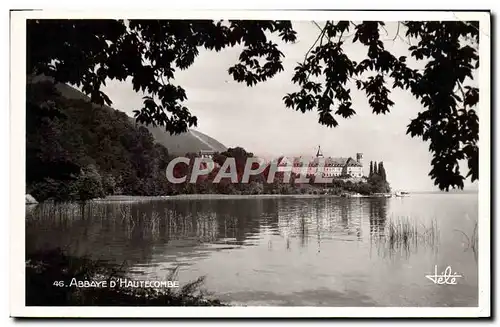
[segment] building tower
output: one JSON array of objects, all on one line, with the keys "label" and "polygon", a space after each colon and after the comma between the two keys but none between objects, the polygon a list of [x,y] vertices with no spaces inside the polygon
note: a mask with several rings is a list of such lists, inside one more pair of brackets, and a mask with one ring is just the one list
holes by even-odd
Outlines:
[{"label": "building tower", "polygon": [[316,158],[322,158],[324,157],[321,151],[320,146],[319,144],[316,156]]},{"label": "building tower", "polygon": [[356,161],[362,165],[362,161],[363,155],[362,153],[356,153]]}]

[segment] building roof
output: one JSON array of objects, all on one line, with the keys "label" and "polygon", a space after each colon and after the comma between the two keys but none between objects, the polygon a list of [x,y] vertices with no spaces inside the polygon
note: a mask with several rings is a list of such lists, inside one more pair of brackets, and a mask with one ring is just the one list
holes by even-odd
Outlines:
[{"label": "building roof", "polygon": [[317,152],[316,157],[324,157],[321,151],[320,147],[319,145]]},{"label": "building roof", "polygon": [[280,162],[280,166],[285,166],[288,162],[293,162],[294,166],[301,166],[302,160],[306,160],[306,162],[309,162],[309,166],[317,166],[322,160],[325,164],[325,166],[332,167],[336,167],[353,166],[362,167],[362,164],[350,157],[349,158],[341,157],[313,158],[315,157],[306,158],[308,157],[286,157]]},{"label": "building roof", "polygon": [[353,159],[354,158],[349,158],[348,163],[347,161],[347,166],[354,167],[362,167],[363,165],[359,162]]}]

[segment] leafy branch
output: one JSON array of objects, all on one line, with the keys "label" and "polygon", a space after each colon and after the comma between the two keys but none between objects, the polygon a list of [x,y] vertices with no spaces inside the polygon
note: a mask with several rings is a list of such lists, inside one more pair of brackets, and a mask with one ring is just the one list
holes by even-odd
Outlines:
[{"label": "leafy branch", "polygon": [[[440,189],[462,188],[464,179],[458,166],[458,161],[467,160],[469,170],[467,176],[473,181],[478,180],[478,118],[474,109],[479,101],[479,89],[466,84],[473,79],[472,72],[479,67],[478,50],[461,41],[469,39],[479,41],[479,22],[447,21],[412,21],[398,22],[393,42],[398,38],[409,45],[408,52],[414,60],[426,63],[423,72],[409,67],[405,55],[398,58],[385,48],[380,29],[389,35],[384,22],[366,21],[355,23],[351,21],[327,21],[323,28],[313,21],[320,33],[300,64],[295,67],[292,82],[299,86],[299,91],[284,95],[283,100],[286,107],[303,112],[314,110],[319,114],[318,122],[329,127],[339,126],[338,117],[349,118],[357,113],[352,107],[350,80],[355,81],[356,88],[365,92],[370,107],[375,114],[386,114],[396,105],[389,97],[392,88],[399,88],[410,93],[421,103],[421,109],[407,126],[407,134],[429,143],[429,149],[433,156],[430,175]],[[197,124],[197,119],[184,104],[187,94],[183,88],[172,84],[177,69],[184,70],[192,66],[201,48],[217,51],[238,45],[243,47],[238,60],[228,71],[235,81],[251,86],[267,81],[283,70],[283,54],[276,43],[269,40],[269,35],[278,35],[282,42],[293,43],[298,39],[290,21],[231,21],[193,20],[171,21],[131,20],[126,23],[120,20],[30,20],[27,32],[28,55],[27,60],[28,74],[53,76],[56,81],[76,85],[96,103],[111,105],[111,101],[101,90],[107,79],[123,81],[131,77],[134,90],[146,93],[143,107],[135,111],[136,120],[141,123],[164,126],[167,132],[178,134]],[[345,54],[343,37],[350,29],[354,30],[352,42],[362,44],[367,50],[366,57],[358,63]],[[457,85],[461,88],[462,102],[454,91]],[[406,42],[400,34],[401,29],[405,31]],[[419,41],[414,45],[410,44],[411,39]]]}]

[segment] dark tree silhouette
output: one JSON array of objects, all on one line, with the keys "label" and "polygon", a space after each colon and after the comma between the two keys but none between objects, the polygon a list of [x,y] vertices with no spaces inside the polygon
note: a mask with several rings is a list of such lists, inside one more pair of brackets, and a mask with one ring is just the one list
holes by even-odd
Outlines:
[{"label": "dark tree silhouette", "polygon": [[[346,118],[356,114],[352,106],[350,81],[355,82],[355,87],[366,92],[369,104],[375,114],[387,114],[394,103],[390,98],[390,87],[406,90],[421,102],[422,109],[408,125],[407,134],[429,142],[429,149],[433,155],[431,177],[440,189],[463,188],[463,177],[459,169],[459,160],[468,160],[468,177],[473,181],[478,180],[478,117],[474,108],[479,100],[479,89],[470,85],[469,80],[479,65],[478,50],[467,44],[466,40],[479,41],[479,23],[459,21],[398,22],[398,34],[403,33],[417,42],[407,48],[411,56],[427,63],[424,70],[411,69],[404,56],[398,58],[385,47],[384,23],[377,21],[352,22],[346,21],[327,21],[320,29],[318,37],[306,55],[304,62],[297,65],[292,81],[300,87],[299,91],[285,95],[283,99],[286,106],[301,112],[317,110],[320,124],[332,127],[338,126],[338,116]],[[111,104],[111,100],[100,90],[108,79],[124,80],[131,77],[134,91],[146,92],[143,108],[134,111],[137,121],[148,124],[163,125],[170,133],[180,133],[197,124],[197,120],[183,104],[187,97],[185,89],[173,83],[176,69],[187,69],[192,65],[201,48],[218,51],[241,43],[243,47],[238,63],[229,68],[228,73],[237,81],[251,86],[267,80],[283,70],[282,59],[284,55],[269,37],[270,33],[277,35],[285,42],[295,42],[296,34],[290,21],[260,21],[162,20],[38,20],[27,21],[27,74],[43,74],[54,77],[56,81],[77,85],[98,104]],[[349,42],[360,43],[368,49],[366,58],[357,62],[348,57],[343,49],[346,33],[354,33]]]},{"label": "dark tree silhouette", "polygon": [[168,150],[160,144],[156,144],[153,137],[146,128],[135,125],[125,113],[109,108],[94,109],[92,104],[82,99],[70,99],[66,97],[67,89],[60,93],[49,80],[28,85],[26,95],[27,99],[26,158],[26,192],[31,194],[39,201],[50,199],[64,201],[74,199],[87,200],[93,197],[102,195],[101,189],[108,194],[154,195],[165,194],[167,180],[164,172],[169,160]]},{"label": "dark tree silhouette", "polygon": [[370,161],[370,166],[369,177],[371,178],[373,175],[373,161]]},{"label": "dark tree silhouette", "polygon": [[378,166],[376,160],[373,165],[373,175],[377,175],[379,174],[378,170]]},{"label": "dark tree silhouette", "polygon": [[383,181],[386,181],[386,174],[385,169],[383,165],[383,162],[379,162],[378,167],[378,173],[380,177],[381,177]]}]

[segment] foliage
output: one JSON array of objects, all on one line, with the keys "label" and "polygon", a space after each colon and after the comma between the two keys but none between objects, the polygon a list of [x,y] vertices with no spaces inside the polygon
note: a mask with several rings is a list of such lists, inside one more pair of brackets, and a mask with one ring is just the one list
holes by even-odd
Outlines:
[{"label": "foliage", "polygon": [[[287,94],[283,99],[285,106],[303,112],[317,109],[320,124],[332,127],[338,126],[338,116],[348,118],[356,113],[352,107],[351,80],[359,90],[364,90],[374,114],[387,114],[395,104],[390,98],[389,86],[409,91],[424,107],[408,125],[407,134],[430,142],[429,149],[433,155],[432,168],[429,174],[439,188],[462,187],[464,178],[460,172],[458,162],[467,159],[469,169],[467,176],[473,181],[478,180],[478,117],[474,108],[479,100],[479,89],[469,83],[479,65],[478,51],[467,40],[479,41],[479,22],[449,21],[407,21],[398,23],[397,38],[401,32],[414,41],[407,47],[412,58],[427,64],[423,70],[414,69],[408,65],[405,56],[397,57],[389,50],[383,37],[384,22],[366,21],[358,23],[346,21],[328,21],[320,29],[318,38],[307,53],[304,62],[297,65],[292,81],[300,87],[299,91]],[[283,54],[269,36],[275,34],[284,42],[295,42],[297,37],[290,21],[132,20],[29,20],[27,26],[27,74],[42,74],[55,77],[56,81],[77,85],[98,104],[111,104],[111,100],[100,90],[107,80],[131,78],[134,91],[146,92],[143,108],[134,112],[138,122],[164,126],[170,133],[179,133],[197,124],[197,118],[182,104],[188,97],[182,86],[173,85],[176,69],[187,69],[193,64],[201,48],[218,51],[237,44],[243,47],[238,63],[227,70],[236,81],[252,86],[267,80],[283,70],[282,60]],[[358,62],[348,57],[343,49],[349,32],[353,32],[352,42],[361,44],[367,48],[367,57]]]},{"label": "foliage", "polygon": [[74,181],[56,179],[49,177],[37,181],[27,186],[27,193],[33,195],[38,201],[42,201],[47,199],[51,199],[57,202],[60,202],[72,200],[74,188],[73,187]]},{"label": "foliage", "polygon": [[247,152],[244,148],[240,147],[235,147],[237,148],[228,148],[228,150],[219,154],[225,157],[231,157],[239,159],[244,159],[254,157],[253,153],[249,152]]},{"label": "foliage", "polygon": [[[174,20],[166,21],[130,20],[126,22],[121,20],[29,20],[27,28],[28,58],[28,73],[42,74],[55,77],[58,82],[70,83],[78,86],[97,103],[110,105],[111,101],[100,89],[107,79],[116,79],[122,81],[131,76],[134,91],[146,92],[149,96],[144,97],[144,107],[136,112],[137,120],[142,123],[165,125],[168,131],[179,133],[196,124],[197,120],[182,103],[186,98],[186,91],[181,87],[173,84],[175,69],[186,69],[191,66],[199,52],[199,47],[219,51],[224,48],[240,44],[244,46],[239,63],[230,68],[230,73],[238,80],[251,85],[267,80],[283,69],[281,59],[283,55],[278,49],[276,44],[268,40],[265,32],[280,34],[281,39],[286,42],[294,41],[296,37],[290,22],[275,21],[231,21],[227,24],[206,20]],[[267,58],[262,66],[258,60],[261,57]],[[159,98],[159,105],[153,98]]]},{"label": "foliage", "polygon": [[76,189],[78,196],[78,200],[82,201],[86,201],[91,199],[96,198],[104,197],[105,194],[103,186],[102,179],[95,166],[90,165],[80,175],[76,183]]},{"label": "foliage", "polygon": [[370,186],[373,193],[390,193],[391,189],[388,182],[385,180],[379,175],[374,175],[367,181]]},{"label": "foliage", "polygon": [[[79,281],[108,281],[112,279],[125,277],[123,268],[100,260],[92,260],[87,257],[74,257],[65,255],[59,248],[54,250],[27,254],[26,265],[26,305],[31,306],[153,306],[217,306],[224,305],[218,300],[207,297],[201,289],[203,278],[196,280],[185,285],[178,291],[174,291],[170,288],[160,290],[152,288],[123,288],[119,287],[81,288],[70,285],[73,278]],[[61,281],[69,287],[61,287],[53,284]]]},{"label": "foliage", "polygon": [[[395,103],[389,99],[390,91],[387,86],[388,81],[392,81],[392,87],[410,91],[413,96],[420,101],[424,109],[408,126],[407,134],[420,137],[425,141],[430,141],[429,149],[433,155],[431,176],[441,190],[456,186],[462,188],[464,179],[459,170],[459,160],[467,159],[469,167],[468,177],[474,182],[478,177],[477,161],[478,149],[478,118],[474,108],[479,99],[479,89],[464,85],[466,78],[473,79],[472,71],[478,68],[479,58],[476,50],[465,42],[467,37],[479,40],[479,27],[477,22],[463,22],[459,21],[445,22],[406,22],[398,23],[398,33],[401,26],[406,32],[406,36],[417,40],[417,44],[409,46],[408,51],[415,60],[427,62],[424,71],[410,68],[406,62],[406,57],[397,58],[386,49],[380,33],[385,24],[381,22],[364,22],[357,24],[345,21],[335,22],[327,22],[320,35],[320,44],[306,56],[304,63],[297,66],[293,81],[301,87],[301,91],[289,94],[283,98],[287,106],[303,112],[315,109],[319,112],[319,123],[329,126],[337,126],[338,122],[332,114],[333,104],[337,101],[337,109],[333,114],[346,118],[350,117],[356,113],[351,107],[350,89],[346,83],[350,80],[354,80],[357,88],[365,91],[374,114],[386,114]],[[367,57],[358,63],[350,59],[344,52],[342,47],[345,42],[342,38],[343,34],[349,32],[351,25],[355,27],[353,43],[359,42],[368,48]],[[311,78],[323,75],[326,82],[314,82]],[[325,45],[321,42],[326,39]]]},{"label": "foliage", "polygon": [[378,170],[378,174],[379,174],[382,180],[387,181],[385,167],[384,169],[383,162],[379,162]]},{"label": "foliage", "polygon": [[[156,143],[146,128],[135,126],[130,118],[124,113],[105,107],[97,107],[82,99],[68,99],[56,89],[53,83],[49,81],[28,84],[27,95],[26,171],[27,191],[41,201],[48,199],[59,201],[81,199],[87,200],[104,194],[159,195],[166,193],[167,183],[164,171],[169,160],[167,149]],[[49,102],[53,115],[49,117],[43,111]]]},{"label": "foliage", "polygon": [[[300,176],[292,172],[289,180],[285,182],[285,173],[277,171],[272,182],[268,182],[268,175],[270,171],[269,163],[260,174],[250,176],[249,183],[242,183],[242,177],[247,158],[251,158],[253,154],[240,147],[228,149],[225,153],[214,153],[213,160],[216,164],[215,168],[207,175],[198,177],[197,183],[189,183],[196,156],[195,154],[186,154],[190,159],[189,164],[181,163],[177,164],[174,169],[174,176],[178,178],[186,176],[186,182],[170,185],[169,194],[205,194],[209,193],[228,194],[241,194],[245,195],[258,194],[332,194],[339,195],[346,192],[357,193],[368,195],[375,193],[390,193],[391,189],[385,177],[385,169],[382,162],[375,166],[380,167],[378,171],[383,172],[383,177],[374,173],[371,178],[354,178],[350,175],[344,175],[334,178],[331,183],[315,184],[315,176],[309,176],[304,183],[297,180]],[[215,178],[219,172],[225,160],[230,157],[235,158],[237,177],[235,184],[227,177],[221,179],[219,183],[214,183]],[[257,165],[251,168],[256,169]],[[280,162],[282,158],[277,160]]]},{"label": "foliage", "polygon": [[254,182],[250,182],[249,187],[249,193],[252,194],[262,194],[264,190],[263,184],[261,183]]},{"label": "foliage", "polygon": [[[61,103],[53,100],[59,96],[52,84],[42,83],[37,85],[27,84],[26,103],[26,179],[28,187],[27,193],[37,193],[39,199],[49,196],[58,198],[64,194],[57,194],[58,185],[64,186],[75,180],[80,171],[80,167],[71,155],[61,144],[62,134],[58,126],[68,118],[61,109]],[[37,190],[41,185],[45,190]],[[35,184],[39,186],[32,189],[31,189]]]},{"label": "foliage", "polygon": [[391,189],[387,180],[386,172],[382,161],[378,163],[374,162],[373,167],[373,171],[368,178],[368,183],[370,186],[372,193],[390,193]]},{"label": "foliage", "polygon": [[112,195],[116,192],[117,187],[116,186],[116,181],[115,177],[111,174],[106,174],[102,179],[102,187],[105,194]]}]

